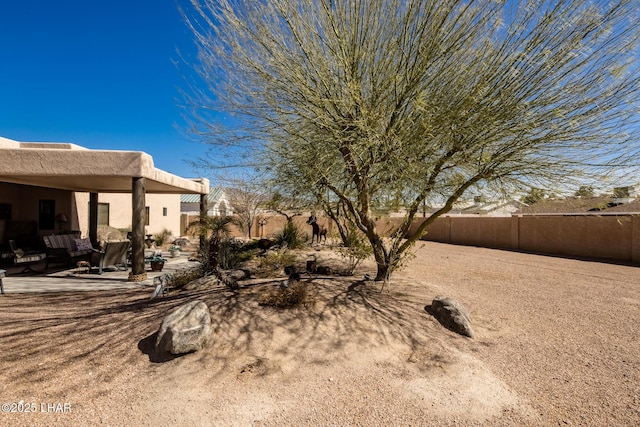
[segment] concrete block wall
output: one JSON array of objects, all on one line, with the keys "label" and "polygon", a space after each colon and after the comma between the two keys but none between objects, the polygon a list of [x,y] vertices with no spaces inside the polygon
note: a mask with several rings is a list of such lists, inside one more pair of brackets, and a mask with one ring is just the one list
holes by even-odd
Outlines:
[{"label": "concrete block wall", "polygon": [[[437,219],[427,228],[428,234],[421,239],[426,240],[465,245],[537,252],[558,255],[614,260],[627,262],[640,263],[640,215],[624,214],[620,215],[534,215],[503,217],[442,217]],[[410,232],[414,232],[423,219],[419,219],[412,227]]]}]

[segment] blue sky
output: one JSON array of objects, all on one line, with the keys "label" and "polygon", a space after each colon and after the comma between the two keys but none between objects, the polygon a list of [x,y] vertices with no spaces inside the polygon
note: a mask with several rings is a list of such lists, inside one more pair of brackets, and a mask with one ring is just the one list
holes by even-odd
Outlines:
[{"label": "blue sky", "polygon": [[[201,176],[203,172],[195,170],[185,162],[206,151],[206,146],[187,140],[181,128],[178,87],[183,86],[181,72],[173,62],[179,60],[179,51],[187,57],[193,57],[196,51],[192,36],[181,17],[175,0],[125,0],[97,1],[5,0],[0,7],[0,136],[21,141],[71,142],[88,148],[143,151],[153,156],[156,167],[186,177]],[[180,68],[188,72],[183,63]]]}]

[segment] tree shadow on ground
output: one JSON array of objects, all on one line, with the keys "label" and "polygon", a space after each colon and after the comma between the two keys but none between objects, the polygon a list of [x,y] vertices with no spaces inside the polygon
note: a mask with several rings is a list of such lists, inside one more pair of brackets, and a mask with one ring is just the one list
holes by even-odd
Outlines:
[{"label": "tree shadow on ground", "polygon": [[[157,331],[164,317],[184,303],[197,299],[206,303],[210,309],[214,339],[202,351],[187,355],[194,370],[206,367],[206,374],[211,378],[236,370],[244,362],[238,357],[284,357],[307,364],[326,364],[332,360],[349,357],[346,348],[368,348],[398,343],[411,349],[426,345],[434,345],[434,322],[424,321],[420,302],[410,295],[397,295],[379,292],[369,283],[342,277],[323,278],[309,277],[303,279],[315,297],[315,306],[281,309],[259,306],[263,290],[278,285],[279,281],[246,282],[237,292],[219,286],[197,291],[172,291],[163,298],[149,300],[150,289],[39,294],[14,294],[3,297],[0,312],[0,345],[3,349],[3,369],[0,380],[20,393],[44,387],[48,393],[67,393],[87,380],[95,383],[92,393],[100,396],[123,375],[126,367],[144,370],[148,364],[172,363],[185,357],[156,354],[154,350]],[[69,365],[73,374],[61,382],[51,381],[57,377],[56,365]],[[50,390],[54,383],[63,389]]]}]

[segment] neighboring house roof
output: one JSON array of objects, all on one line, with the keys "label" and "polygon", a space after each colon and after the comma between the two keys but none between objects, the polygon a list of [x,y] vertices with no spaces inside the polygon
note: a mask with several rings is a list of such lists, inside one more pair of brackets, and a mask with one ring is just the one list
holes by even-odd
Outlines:
[{"label": "neighboring house roof", "polygon": [[631,202],[626,203],[607,209],[606,212],[625,213],[640,213],[640,200],[637,199]]},{"label": "neighboring house roof", "polygon": [[[210,203],[214,203],[218,202],[222,198],[224,198],[224,191],[220,188],[210,188],[207,200]],[[200,203],[200,194],[181,194],[180,199],[180,203]]]},{"label": "neighboring house roof", "polygon": [[145,192],[150,193],[163,193],[168,194],[185,193],[206,194],[209,188],[209,181],[204,178],[194,180],[183,178],[155,168],[152,157],[144,152],[87,149],[73,144],[61,143],[46,143],[20,142],[0,137],[0,181],[29,185],[83,192],[112,193],[132,193],[132,178],[146,178]]},{"label": "neighboring house roof", "polygon": [[[505,200],[487,201],[462,201],[455,204],[452,209],[444,214],[445,216],[458,215],[471,215],[494,216],[511,216],[512,213],[518,210],[523,204],[516,200]],[[428,209],[428,212],[433,213],[437,211],[441,206],[433,206]]]},{"label": "neighboring house roof", "polygon": [[565,214],[588,213],[619,213],[640,212],[640,201],[636,200],[629,203],[625,203],[626,200],[617,199],[609,196],[597,196],[595,197],[571,197],[563,199],[545,199],[528,206],[519,209],[517,213],[522,214]]}]

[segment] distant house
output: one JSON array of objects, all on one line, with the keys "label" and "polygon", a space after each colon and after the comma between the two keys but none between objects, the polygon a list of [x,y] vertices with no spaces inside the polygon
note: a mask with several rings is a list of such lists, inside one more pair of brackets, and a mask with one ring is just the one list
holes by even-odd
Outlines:
[{"label": "distant house", "polygon": [[[207,201],[208,204],[207,211],[208,216],[228,216],[233,215],[233,208],[229,202],[223,189],[219,188],[210,188]],[[200,211],[200,197],[196,194],[182,194],[180,197],[180,210],[181,214],[192,215],[199,215]]]},{"label": "distant house", "polygon": [[[502,217],[508,217],[526,205],[514,199],[487,200],[481,196],[477,196],[472,200],[464,201],[460,201],[453,206],[451,210],[444,214],[446,216],[479,216]],[[442,206],[434,206],[427,210],[427,214],[435,212]]]},{"label": "distant house", "polygon": [[[531,205],[523,207],[516,212],[516,214],[573,214],[622,213],[636,213],[640,212],[640,201],[633,197],[615,197],[622,195],[617,192],[612,196],[578,197],[569,197],[562,199],[543,199]],[[626,196],[630,193],[624,193]]]}]

